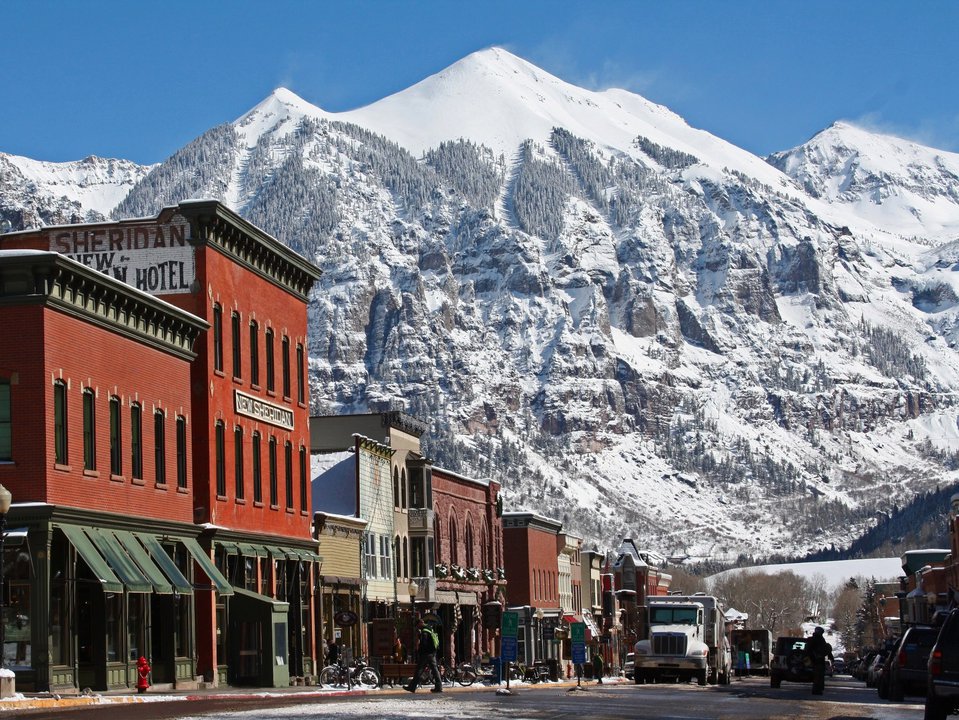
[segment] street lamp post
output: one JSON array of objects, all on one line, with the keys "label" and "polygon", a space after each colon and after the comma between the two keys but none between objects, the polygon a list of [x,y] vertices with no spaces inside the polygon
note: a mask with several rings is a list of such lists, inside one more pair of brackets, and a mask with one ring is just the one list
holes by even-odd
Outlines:
[{"label": "street lamp post", "polygon": [[410,643],[407,655],[407,659],[413,656],[415,636],[416,614],[416,610],[415,606],[417,594],[419,590],[419,585],[412,578],[408,586],[408,590],[411,601]]},{"label": "street lamp post", "polygon": [[545,654],[544,647],[544,640],[543,623],[544,613],[542,608],[538,608],[535,612],[535,616],[537,620],[537,647],[535,660],[542,660]]},{"label": "street lamp post", "polygon": [[6,531],[6,516],[9,511],[12,500],[12,493],[2,485],[0,485],[0,669],[5,668],[5,609],[4,564],[4,546]]}]

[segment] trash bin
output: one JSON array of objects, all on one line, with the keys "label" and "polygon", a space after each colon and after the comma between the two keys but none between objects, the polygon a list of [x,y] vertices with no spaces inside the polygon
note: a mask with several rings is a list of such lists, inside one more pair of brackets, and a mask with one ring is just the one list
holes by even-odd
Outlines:
[{"label": "trash bin", "polygon": [[502,683],[503,678],[502,671],[502,663],[500,657],[490,657],[490,664],[492,672],[492,679],[494,683],[498,684]]},{"label": "trash bin", "polygon": [[550,680],[554,682],[560,680],[559,673],[559,665],[558,661],[554,658],[550,658],[547,662],[549,677]]}]

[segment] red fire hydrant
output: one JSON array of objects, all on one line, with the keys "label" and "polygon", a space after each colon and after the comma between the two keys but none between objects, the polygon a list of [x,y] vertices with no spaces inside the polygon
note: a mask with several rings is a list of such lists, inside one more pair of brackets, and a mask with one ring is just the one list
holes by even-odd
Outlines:
[{"label": "red fire hydrant", "polygon": [[151,671],[151,667],[145,657],[141,656],[138,660],[136,665],[138,677],[137,682],[137,687],[138,693],[145,693],[150,685],[149,678],[149,674]]}]

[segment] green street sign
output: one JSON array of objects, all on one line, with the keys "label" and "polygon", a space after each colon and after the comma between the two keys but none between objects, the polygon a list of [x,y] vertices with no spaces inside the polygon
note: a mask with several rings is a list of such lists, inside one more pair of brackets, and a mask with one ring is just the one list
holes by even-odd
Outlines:
[{"label": "green street sign", "polygon": [[575,622],[570,624],[570,638],[572,643],[585,643],[585,623],[581,622]]},{"label": "green street sign", "polygon": [[515,611],[504,611],[502,615],[502,624],[501,629],[502,637],[509,637],[516,638],[518,633],[518,626],[519,614]]}]

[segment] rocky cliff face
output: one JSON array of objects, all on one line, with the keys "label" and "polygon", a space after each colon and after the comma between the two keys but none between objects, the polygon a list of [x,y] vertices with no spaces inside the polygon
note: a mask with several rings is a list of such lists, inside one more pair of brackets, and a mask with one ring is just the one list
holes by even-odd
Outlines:
[{"label": "rocky cliff face", "polygon": [[[508,506],[548,513],[601,546],[627,534],[666,554],[728,557],[740,553],[795,552],[848,542],[874,523],[876,514],[938,483],[956,479],[958,358],[955,352],[954,216],[945,204],[919,238],[914,212],[890,231],[860,209],[839,167],[812,144],[770,159],[777,168],[690,127],[668,111],[622,91],[594,93],[567,85],[503,51],[486,51],[403,93],[354,114],[332,116],[281,90],[234,123],[214,128],[143,177],[111,212],[142,216],[186,197],[216,196],[324,268],[310,307],[312,408],[321,414],[402,408],[429,422],[428,452],[444,467],[501,481]],[[880,201],[909,191],[942,204],[959,191],[950,156],[902,143],[917,158],[940,158],[924,171],[914,166],[905,185],[888,173]],[[495,108],[514,120],[498,125],[494,116],[465,141],[446,128],[404,124],[427,100],[455,113],[455,99]],[[0,186],[0,213],[19,224],[31,224],[10,209],[41,202],[26,182],[14,178]],[[864,165],[871,143],[895,141],[839,130],[829,147],[856,147]],[[61,221],[63,212],[88,212],[81,201],[34,214],[33,225]],[[493,84],[514,106],[459,92],[460,85],[476,89]]]}]

